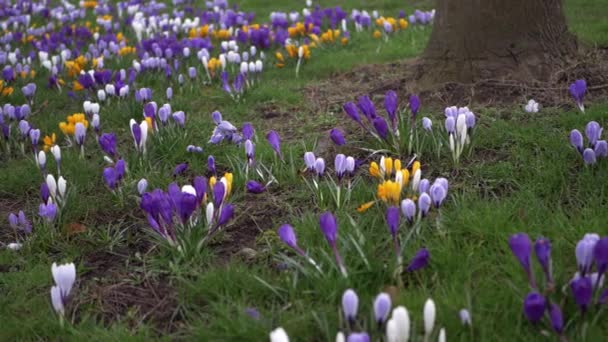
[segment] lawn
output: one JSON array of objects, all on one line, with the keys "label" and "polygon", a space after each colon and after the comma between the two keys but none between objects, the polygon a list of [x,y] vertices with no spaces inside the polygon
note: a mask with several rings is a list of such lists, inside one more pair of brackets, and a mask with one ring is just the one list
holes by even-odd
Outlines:
[{"label": "lawn", "polygon": [[[31,81],[38,84],[28,122],[45,136],[55,132],[61,151],[61,174],[67,181],[67,197],[52,222],[39,216],[40,188],[45,179],[27,142],[23,154],[18,123],[12,123],[12,137],[0,143],[0,340],[137,340],[264,341],[277,326],[285,329],[292,341],[334,341],[337,333],[367,331],[374,341],[381,341],[385,330],[374,322],[373,301],[380,292],[389,293],[393,307],[406,306],[412,321],[412,340],[423,340],[423,308],[428,298],[434,299],[437,315],[432,341],[443,327],[449,340],[476,341],[521,341],[557,339],[548,320],[532,325],[522,313],[523,300],[530,290],[526,275],[509,248],[509,237],[519,232],[551,240],[554,290],[544,293],[562,308],[565,323],[564,336],[573,341],[601,341],[608,335],[605,307],[596,306],[582,315],[573,299],[568,283],[578,268],[574,249],[586,233],[608,234],[608,166],[604,157],[588,167],[567,139],[572,129],[583,131],[589,121],[608,124],[608,101],[591,95],[584,114],[573,106],[556,108],[542,106],[538,114],[524,111],[525,98],[518,104],[487,107],[465,102],[449,104],[469,107],[478,121],[458,163],[453,160],[447,146],[443,107],[422,96],[418,118],[427,117],[433,121],[433,134],[417,127],[413,150],[408,149],[409,128],[403,128],[396,147],[376,139],[348,118],[341,105],[367,94],[353,83],[347,92],[335,88],[356,73],[373,72],[357,79],[373,83],[387,75],[372,73],[383,65],[418,56],[423,51],[433,26],[411,24],[385,38],[374,39],[371,29],[356,32],[352,24],[348,44],[321,42],[301,64],[296,78],[296,58],[289,58],[286,50],[274,45],[265,51],[264,72],[237,102],[225,92],[217,75],[211,85],[194,47],[190,57],[174,58],[181,63],[168,78],[163,68],[137,73],[127,98],[109,97],[100,106],[101,133],[116,133],[118,153],[112,159],[126,161],[127,173],[113,191],[104,180],[104,168],[113,167],[105,160],[90,121],[82,156],[73,136],[69,144],[58,125],[69,115],[82,112],[86,90],[72,93],[68,70],[59,70],[66,83],[61,89],[47,87],[50,74],[37,59],[31,64],[37,76],[13,81],[13,95],[0,97],[1,103],[25,104],[21,88]],[[356,208],[376,199],[378,182],[369,166],[384,156],[402,160],[404,168],[416,152],[424,179],[446,178],[450,183],[444,203],[410,226],[402,216],[398,234],[404,267],[423,246],[431,254],[427,265],[418,271],[400,270],[385,217],[388,205],[380,199],[363,213]],[[192,184],[197,176],[214,177],[208,166],[208,156],[214,156],[218,184],[226,171],[232,173],[231,190],[221,207],[234,206],[234,216],[210,237],[200,197],[193,217],[175,226],[180,232],[172,243],[153,230],[142,209],[138,181],[146,178],[148,191]],[[586,46],[608,47],[607,0],[566,0],[565,9],[570,28]],[[157,118],[158,131],[149,133],[145,154],[136,150],[128,120],[142,121],[145,101],[136,101],[132,89],[150,88],[158,107],[170,102],[172,112],[183,111],[187,117],[184,128],[171,120],[165,127]],[[254,126],[255,161],[249,162],[243,143],[208,143],[216,126],[211,115],[216,110],[241,131],[245,122]],[[54,284],[50,266],[54,263],[75,263],[77,277],[61,321],[52,306],[49,291]],[[349,14],[354,8],[380,11],[380,15],[397,18],[400,11],[431,10],[434,2],[335,0],[322,6],[341,6]],[[304,1],[232,0],[243,11],[256,13],[255,23],[266,23],[271,12],[302,11]],[[318,221],[327,211],[336,216],[338,227],[337,247],[349,275],[341,273]],[[346,289],[355,289],[359,299],[359,314],[355,324],[347,323],[342,313],[342,296]],[[358,160],[356,172],[338,181],[333,159],[339,152]],[[104,61],[106,70],[128,69],[143,57],[128,53],[118,58],[115,53]],[[22,209],[33,224],[32,234],[15,231],[4,218]],[[285,244],[277,232],[284,223],[293,226],[306,258]],[[309,150],[328,164],[321,178],[306,168],[303,156]],[[76,26],[101,26],[90,8],[84,18],[75,20]],[[137,40],[135,32],[113,13],[129,45]],[[281,136],[280,157],[266,140],[270,130]],[[384,90],[371,94],[379,115],[384,115]],[[336,127],[345,134],[346,145],[333,144],[329,131]],[[409,115],[408,94],[399,92],[400,115]],[[46,171],[58,177],[55,158],[47,151]],[[267,186],[263,193],[245,191],[252,179]],[[458,311],[468,309],[473,324],[463,327]],[[219,203],[211,182],[206,201]],[[278,69],[276,51],[283,53],[287,65]],[[40,15],[31,16],[36,28],[46,25]],[[536,278],[542,284],[542,269],[533,261]],[[187,69],[194,65],[198,76],[190,80]],[[23,243],[19,250],[4,248],[11,242]],[[188,152],[189,144],[202,147],[202,153]],[[176,165],[188,163],[185,171],[175,175]],[[13,43],[29,53],[31,44]],[[173,98],[167,101],[166,88],[173,89]],[[182,86],[177,78],[180,73],[186,76]],[[86,51],[90,38],[80,45]],[[445,144],[437,151],[435,140]],[[222,220],[217,210],[214,222]]]}]

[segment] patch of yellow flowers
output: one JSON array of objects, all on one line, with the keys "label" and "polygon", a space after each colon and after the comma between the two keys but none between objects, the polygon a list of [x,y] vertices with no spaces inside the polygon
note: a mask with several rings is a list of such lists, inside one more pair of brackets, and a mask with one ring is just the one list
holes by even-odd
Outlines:
[{"label": "patch of yellow flowers", "polygon": [[[62,131],[64,135],[74,135],[75,129],[75,125],[78,123],[82,123],[86,129],[88,127],[89,123],[84,113],[76,113],[66,117],[67,122],[60,122],[59,125],[60,130]],[[45,139],[45,146],[46,144],[46,137]]]},{"label": "patch of yellow flowers", "polygon": [[377,200],[368,202],[363,204],[357,208],[357,212],[364,212],[370,208],[379,200],[391,205],[398,206],[402,198],[402,194],[411,181],[416,184],[420,181],[421,173],[419,161],[415,161],[412,165],[410,170],[403,166],[401,160],[388,157],[382,157],[379,164],[375,162],[370,163],[369,172],[372,177],[377,178],[380,182],[377,187]]},{"label": "patch of yellow flowers", "polygon": [[0,94],[3,96],[9,96],[13,94],[14,90],[14,88],[10,86],[4,86],[4,81],[2,80],[0,80]]}]

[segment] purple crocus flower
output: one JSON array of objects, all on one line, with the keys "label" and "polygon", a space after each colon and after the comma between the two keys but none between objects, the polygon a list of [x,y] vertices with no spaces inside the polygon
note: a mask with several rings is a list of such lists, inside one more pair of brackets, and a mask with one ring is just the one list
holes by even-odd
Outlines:
[{"label": "purple crocus flower", "polygon": [[551,287],[553,283],[552,272],[551,247],[550,241],[545,238],[541,237],[536,240],[534,245],[534,249],[536,257],[542,268],[545,274],[547,282]]},{"label": "purple crocus flower", "polygon": [[219,182],[216,182],[213,188],[213,196],[214,204],[216,208],[219,208],[224,198],[225,194],[225,186],[223,182],[217,181]]},{"label": "purple crocus flower", "polygon": [[590,277],[582,276],[577,279],[573,280],[570,284],[571,289],[574,299],[576,303],[582,311],[586,311],[586,310],[591,302],[593,294],[593,286],[592,281]]},{"label": "purple crocus flower", "polygon": [[549,312],[549,317],[553,328],[556,333],[561,335],[563,331],[564,324],[562,312],[558,305],[557,305],[553,303],[550,305]]},{"label": "purple crocus flower", "polygon": [[246,123],[244,123],[242,129],[242,134],[244,139],[247,140],[253,139],[254,133],[255,132],[252,124],[248,122]]},{"label": "purple crocus flower", "polygon": [[40,136],[40,130],[38,129],[31,129],[29,132],[30,142],[31,140],[32,145],[34,148],[35,149],[38,144]]},{"label": "purple crocus flower", "polygon": [[330,137],[333,142],[338,146],[341,146],[345,144],[346,142],[344,137],[342,133],[339,129],[335,128],[333,128],[330,132]]},{"label": "purple crocus flower", "polygon": [[306,166],[309,171],[313,171],[315,170],[315,166],[316,158],[313,152],[305,152],[304,157],[304,161]]},{"label": "purple crocus flower", "polygon": [[399,208],[397,207],[392,206],[387,209],[386,214],[386,221],[388,225],[389,229],[389,231],[394,239],[396,239],[399,226],[400,222],[400,215]]},{"label": "purple crocus flower", "polygon": [[217,174],[216,173],[216,169],[214,156],[212,155],[211,154],[208,158],[207,165],[208,172],[213,175]]},{"label": "purple crocus flower", "polygon": [[352,102],[348,102],[342,106],[347,115],[353,120],[363,127],[363,124],[356,105]]},{"label": "purple crocus flower", "polygon": [[297,244],[297,238],[294,230],[292,226],[288,224],[284,224],[279,228],[277,232],[280,238],[284,243],[295,251],[302,256],[306,256],[306,254]]},{"label": "purple crocus flower", "polygon": [[218,227],[226,225],[234,216],[234,206],[228,203],[224,205],[223,204],[220,214],[217,225]]},{"label": "purple crocus flower", "polygon": [[13,214],[15,213],[10,213],[8,216],[8,221],[11,228],[16,229],[17,229],[19,224],[18,225],[18,220],[17,215]]},{"label": "purple crocus flower", "polygon": [[583,238],[577,244],[575,251],[579,271],[583,277],[590,271],[593,264],[594,250],[597,243],[600,239],[598,234],[585,234]]},{"label": "purple crocus flower", "polygon": [[48,203],[48,202],[50,195],[50,190],[46,182],[42,182],[40,189],[40,194],[41,198],[44,203]]},{"label": "purple crocus flower", "polygon": [[327,211],[320,216],[319,222],[321,230],[333,251],[337,263],[343,275],[346,276],[347,274],[346,269],[342,261],[341,257],[339,253],[336,245],[337,239],[337,222],[335,216],[331,212]]},{"label": "purple crocus flower", "polygon": [[261,316],[260,312],[255,308],[251,307],[247,307],[249,308],[245,308],[244,312],[250,317],[255,320],[260,320]]},{"label": "purple crocus flower", "polygon": [[253,180],[249,180],[246,185],[247,191],[247,192],[255,194],[259,194],[264,192],[266,191],[266,187],[262,184]]},{"label": "purple crocus flower", "polygon": [[594,147],[596,143],[600,138],[602,133],[602,129],[600,125],[595,121],[591,121],[586,125],[585,130],[585,134],[587,137],[589,141],[590,146]]},{"label": "purple crocus flower", "polygon": [[579,109],[583,112],[585,111],[583,101],[587,88],[586,81],[584,79],[576,80],[576,81],[570,85],[569,90],[571,95],[575,101]]},{"label": "purple crocus flower", "polygon": [[324,175],[325,167],[325,160],[322,158],[318,158],[315,160],[314,167],[316,175],[320,177]]},{"label": "purple crocus flower", "polygon": [[603,158],[608,157],[608,142],[605,140],[598,140],[595,145],[594,150],[595,155],[599,158]]},{"label": "purple crocus flower", "polygon": [[370,342],[370,337],[367,333],[363,332],[359,333],[352,333],[349,335],[348,336],[346,342]]},{"label": "purple crocus flower", "polygon": [[430,254],[428,250],[427,249],[423,247],[417,251],[415,255],[411,260],[407,268],[407,271],[410,272],[416,271],[423,268],[427,266],[430,258]]},{"label": "purple crocus flower", "polygon": [[416,120],[415,119],[420,107],[420,100],[418,96],[416,95],[411,95],[409,99],[409,104],[410,110],[412,114],[412,120]]},{"label": "purple crocus flower", "polygon": [[39,213],[40,217],[44,218],[47,222],[53,222],[57,214],[57,207],[54,203],[50,203],[46,204],[42,203],[44,204],[40,204],[39,209]]},{"label": "purple crocus flower", "polygon": [[106,184],[112,191],[116,188],[118,181],[118,174],[115,168],[113,167],[105,167],[103,171],[103,177]]},{"label": "purple crocus flower", "polygon": [[375,299],[373,305],[374,311],[374,315],[376,322],[380,325],[385,322],[388,317],[390,310],[392,305],[390,296],[386,293],[380,293]]},{"label": "purple crocus flower", "polygon": [[[424,178],[422,179],[421,179],[419,184],[418,187],[418,192],[421,194],[427,192],[425,193],[429,193],[430,183],[430,182],[428,179]],[[436,182],[434,184],[438,182],[436,180]]]},{"label": "purple crocus flower", "polygon": [[75,124],[75,131],[74,135],[76,143],[81,146],[84,144],[86,136],[86,129],[84,125],[80,122],[79,122]]},{"label": "purple crocus flower", "polygon": [[246,140],[244,145],[245,151],[248,161],[249,165],[251,165],[254,163],[255,155],[255,146],[251,140]]},{"label": "purple crocus flower", "polygon": [[447,196],[447,194],[446,189],[441,185],[436,183],[431,186],[429,190],[433,205],[436,207],[434,208],[439,208]]},{"label": "purple crocus flower", "polygon": [[365,95],[364,96],[360,96],[358,99],[358,106],[361,111],[370,121],[377,117],[375,107],[369,96]]},{"label": "purple crocus flower", "polygon": [[344,316],[348,322],[352,325],[355,321],[357,315],[359,299],[356,293],[353,289],[348,289],[343,293],[342,300],[342,307]]},{"label": "purple crocus flower", "polygon": [[115,157],[117,153],[116,149],[117,139],[115,134],[113,133],[104,133],[99,137],[98,141],[101,148],[107,155],[111,157]]},{"label": "purple crocus flower", "polygon": [[575,129],[573,130],[572,130],[569,137],[570,139],[570,144],[577,149],[577,150],[582,156],[583,152],[583,136],[579,130]]},{"label": "purple crocus flower", "polygon": [[430,196],[426,193],[422,193],[419,198],[418,201],[418,207],[422,217],[425,217],[428,213],[430,209],[432,201]]},{"label": "purple crocus flower", "polygon": [[530,292],[526,297],[524,301],[523,310],[525,315],[529,322],[536,323],[540,321],[544,315],[546,308],[546,301],[544,297],[540,294],[536,292]]},{"label": "purple crocus flower", "polygon": [[166,90],[166,96],[167,100],[171,100],[173,96],[173,89],[170,87],[169,86]]},{"label": "purple crocus flower", "polygon": [[384,140],[386,140],[388,136],[388,127],[386,122],[382,117],[378,116],[373,119],[373,124],[374,128],[379,136]]},{"label": "purple crocus flower", "polygon": [[283,161],[283,157],[280,149],[281,139],[279,135],[276,131],[272,130],[271,131],[267,133],[266,137],[268,142],[271,146],[275,152],[280,158]]},{"label": "purple crocus flower", "polygon": [[198,201],[196,196],[190,193],[185,192],[181,192],[176,204],[176,211],[181,220],[182,224],[186,224],[190,218],[192,214],[196,209]]},{"label": "purple crocus flower", "polygon": [[25,120],[21,120],[18,125],[20,132],[23,138],[25,139],[28,135],[31,128],[30,124]]},{"label": "purple crocus flower", "polygon": [[185,127],[185,119],[186,121],[185,113],[182,111],[176,111],[178,112],[174,112],[172,115],[173,120],[181,127]]},{"label": "purple crocus flower", "polygon": [[173,173],[173,177],[176,177],[183,174],[187,169],[188,169],[189,165],[186,161],[186,163],[181,163],[177,165],[174,169]]},{"label": "purple crocus flower", "polygon": [[600,239],[595,245],[593,254],[597,269],[598,273],[598,280],[605,273],[608,268],[608,236]]},{"label": "purple crocus flower", "polygon": [[[28,234],[32,232],[32,227],[31,223],[25,216],[24,212],[21,209],[18,213],[18,221],[21,228],[24,232]],[[56,211],[56,206],[55,208],[55,213]]]},{"label": "purple crocus flower", "polygon": [[398,104],[397,95],[395,91],[389,90],[385,95],[384,106],[389,118],[389,120],[394,131],[397,129],[397,110]]},{"label": "purple crocus flower", "polygon": [[450,116],[446,118],[445,123],[445,128],[448,133],[451,134],[455,133],[456,120],[455,119],[453,116]]},{"label": "purple crocus flower", "polygon": [[410,225],[413,223],[415,214],[416,212],[416,206],[414,202],[410,199],[404,199],[401,203],[401,210],[404,216]]},{"label": "purple crocus flower", "polygon": [[532,248],[532,244],[527,234],[523,233],[518,233],[511,236],[509,240],[509,245],[511,250],[514,255],[518,260],[524,269],[528,277],[530,283],[533,288],[536,288],[536,286],[533,275],[531,271],[531,267],[530,258]]}]

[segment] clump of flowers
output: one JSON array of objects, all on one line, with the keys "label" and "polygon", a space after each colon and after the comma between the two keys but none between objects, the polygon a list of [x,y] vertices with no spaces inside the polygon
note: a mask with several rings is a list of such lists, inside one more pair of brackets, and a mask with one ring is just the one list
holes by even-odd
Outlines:
[{"label": "clump of flowers", "polygon": [[[312,186],[308,185],[318,197],[320,203],[324,202],[325,197],[321,181],[327,182],[329,190],[334,201],[336,208],[339,208],[350,201],[352,187],[352,183],[357,167],[357,162],[354,157],[341,154],[336,155],[334,161],[333,177],[329,172],[326,172],[326,166],[325,159],[320,157],[316,157],[313,152],[308,151],[304,155],[304,162],[306,167],[305,172],[315,176],[312,180]],[[342,188],[344,184],[346,189],[346,194],[342,197]]]},{"label": "clump of flowers", "polygon": [[[80,124],[85,130],[89,127],[89,122],[86,117],[85,113],[75,113],[75,114],[67,116],[66,121],[59,123],[59,128],[69,141],[71,141],[69,137],[73,137],[77,142],[78,138],[75,133],[81,134],[83,132],[77,132],[77,124],[80,128]],[[81,130],[81,128],[78,129]]]},{"label": "clump of flowers", "polygon": [[476,123],[476,115],[466,107],[459,107],[454,106],[445,108],[445,126],[448,136],[448,145],[454,164],[458,165],[461,157],[466,148],[471,145],[472,137]]},{"label": "clump of flowers", "polygon": [[[548,324],[558,336],[563,336],[566,326],[564,317],[557,298],[561,292],[556,291],[557,283],[553,276],[553,267],[551,255],[551,241],[543,237],[539,237],[533,244],[526,233],[518,233],[511,236],[509,240],[510,248],[524,270],[529,284],[532,289],[526,296],[523,303],[523,312],[528,321],[533,324]],[[605,274],[608,269],[608,237],[600,238],[598,234],[590,233],[585,235],[576,245],[575,254],[578,270],[564,287],[564,293],[568,287],[576,305],[582,313],[587,315],[595,308],[608,303],[608,289],[604,289],[604,280]],[[542,269],[544,288],[540,287],[532,265],[531,257],[533,251]]]},{"label": "clump of flowers", "polygon": [[570,139],[570,143],[577,151],[586,165],[592,165],[596,163],[598,158],[604,158],[608,157],[608,144],[606,140],[601,140],[603,129],[597,121],[590,121],[585,128],[585,135],[589,143],[585,144],[584,141],[583,134],[577,129],[572,130],[569,137]]},{"label": "clump of flowers", "polygon": [[76,269],[73,263],[58,265],[53,262],[51,270],[55,285],[51,287],[50,293],[52,306],[59,316],[61,325],[64,326],[65,308],[70,300],[70,295],[76,279]]},{"label": "clump of flowers", "polygon": [[221,228],[227,225],[234,216],[234,206],[227,202],[232,190],[232,173],[225,173],[220,180],[213,176],[208,181],[205,177],[199,176],[195,177],[192,185],[185,185],[180,188],[177,183],[171,183],[166,191],[159,189],[143,193],[140,206],[145,213],[150,226],[171,245],[183,249],[186,244],[185,235],[189,230],[193,230],[204,218],[206,222],[207,234],[196,244],[196,251],[200,250],[206,241]]}]

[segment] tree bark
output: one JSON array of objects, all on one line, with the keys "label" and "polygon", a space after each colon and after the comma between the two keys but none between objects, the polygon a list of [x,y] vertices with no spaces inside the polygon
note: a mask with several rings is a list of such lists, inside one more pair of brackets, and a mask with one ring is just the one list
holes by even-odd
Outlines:
[{"label": "tree bark", "polygon": [[433,83],[454,82],[469,83],[484,79],[549,80],[553,73],[572,56],[576,55],[577,47],[576,39],[568,31],[561,0],[437,0],[437,5],[433,31],[422,58],[423,65],[422,80]]}]

